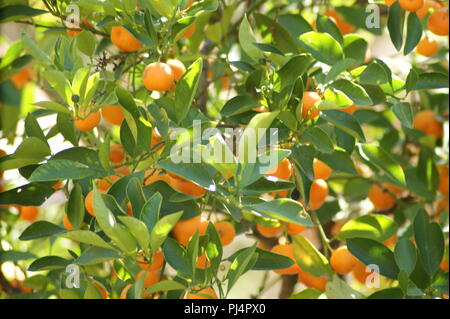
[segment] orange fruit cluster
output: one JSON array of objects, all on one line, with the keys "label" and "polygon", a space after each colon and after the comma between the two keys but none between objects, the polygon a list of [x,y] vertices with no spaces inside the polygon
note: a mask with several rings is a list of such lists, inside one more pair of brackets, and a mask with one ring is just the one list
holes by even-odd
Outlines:
[{"label": "orange fruit cluster", "polygon": [[148,90],[153,91],[165,92],[171,90],[175,89],[175,85],[183,75],[186,71],[185,67],[183,63],[177,60],[170,60],[166,63],[160,62],[155,62],[148,65],[143,72],[142,77],[144,85]]},{"label": "orange fruit cluster", "polygon": [[424,110],[417,113],[414,117],[413,121],[413,125],[414,129],[419,130],[423,132],[428,135],[434,136],[437,140],[443,135],[442,123],[437,120],[435,115],[432,111],[428,110]]}]

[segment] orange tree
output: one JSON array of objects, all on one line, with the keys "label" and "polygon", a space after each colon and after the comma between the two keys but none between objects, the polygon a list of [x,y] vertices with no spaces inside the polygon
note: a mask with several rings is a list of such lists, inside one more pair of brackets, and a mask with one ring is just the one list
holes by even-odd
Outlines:
[{"label": "orange tree", "polygon": [[[0,234],[0,297],[33,298],[226,298],[243,275],[251,271],[265,271],[261,285],[255,285],[251,296],[258,298],[281,279],[280,298],[431,298],[448,296],[448,2],[440,1],[367,1],[155,0],[42,0],[3,0],[0,19],[4,31],[23,30],[17,38],[6,32],[2,40],[0,130],[1,145],[10,151],[1,153]],[[253,160],[239,149],[256,150],[248,139],[254,130],[277,133],[276,143],[271,139]],[[224,142],[231,129],[243,132],[235,147]],[[196,122],[201,130],[216,128],[216,133],[202,140],[196,136]],[[230,160],[206,155],[193,160],[205,150],[219,151]],[[187,145],[188,161],[174,160]],[[268,153],[276,159],[269,167],[264,161]],[[183,128],[183,133],[173,139],[173,133]]]}]

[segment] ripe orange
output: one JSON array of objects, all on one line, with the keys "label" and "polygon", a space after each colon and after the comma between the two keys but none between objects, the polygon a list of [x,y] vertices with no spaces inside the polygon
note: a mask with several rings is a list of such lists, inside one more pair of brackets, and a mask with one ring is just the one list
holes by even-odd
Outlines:
[{"label": "ripe orange", "polygon": [[327,16],[331,18],[335,23],[342,34],[345,35],[352,32],[356,29],[356,27],[343,20],[335,10],[330,9],[324,14]]},{"label": "ripe orange", "polygon": [[383,242],[384,245],[388,247],[390,247],[394,246],[397,240],[397,235],[395,234],[393,235],[389,238]]},{"label": "ripe orange", "polygon": [[83,107],[79,110],[78,114],[78,118],[77,118],[74,123],[77,128],[81,131],[89,131],[96,127],[99,123],[101,119],[101,115],[99,111],[92,112],[90,108],[88,107]]},{"label": "ripe orange", "polygon": [[330,259],[330,263],[335,272],[342,275],[351,272],[355,266],[358,260],[352,255],[346,246],[341,246],[333,252]]},{"label": "ripe orange", "polygon": [[125,28],[121,26],[116,26],[112,28],[110,36],[111,40],[112,43],[121,50],[127,52],[134,52],[138,50],[139,50],[142,45],[142,43],[137,39]]},{"label": "ripe orange", "polygon": [[314,178],[317,179],[321,179],[325,180],[329,178],[332,173],[332,169],[326,164],[320,160],[318,159],[314,159],[313,164]]},{"label": "ripe orange", "polygon": [[345,112],[352,115],[357,109],[356,105],[352,105],[344,108],[339,108],[338,110]]},{"label": "ripe orange", "polygon": [[433,112],[429,110],[426,110],[419,112],[415,115],[413,123],[414,128],[423,132],[428,135],[433,136],[438,139],[442,136],[442,125],[436,118]]},{"label": "ripe orange", "polygon": [[372,270],[366,269],[367,268],[365,264],[358,260],[357,260],[356,264],[353,269],[352,274],[355,279],[362,284],[366,285],[366,281],[367,279],[373,272]]},{"label": "ripe orange", "polygon": [[133,285],[131,284],[127,284],[122,291],[119,297],[119,299],[127,299],[126,296],[127,298],[127,294],[129,290]]},{"label": "ripe orange", "polygon": [[95,213],[93,203],[93,191],[91,191],[86,195],[85,200],[85,207],[89,214],[93,216],[95,216]]},{"label": "ripe orange", "polygon": [[181,37],[181,39],[185,39],[189,38],[195,33],[196,29],[196,25],[195,23],[193,24],[186,29],[186,30]]},{"label": "ripe orange", "polygon": [[441,213],[443,211],[449,212],[449,199],[447,198],[442,198],[436,203],[435,208],[435,212],[433,213],[437,214]]},{"label": "ripe orange", "polygon": [[236,234],[235,228],[234,227],[230,222],[226,221],[219,221],[214,224],[215,227],[219,235],[222,246],[226,246],[232,242]]},{"label": "ripe orange", "polygon": [[228,76],[224,76],[220,78],[220,86],[222,90],[227,91],[229,90],[230,86],[230,80]]},{"label": "ripe orange", "polygon": [[56,190],[58,190],[62,188],[63,186],[63,182],[61,181],[57,181],[56,183],[52,185],[52,188]]},{"label": "ripe orange", "polygon": [[302,283],[306,286],[310,288],[313,288],[324,291],[326,289],[327,279],[328,278],[322,277],[317,277],[301,269],[300,270],[298,274],[298,281]]},{"label": "ripe orange", "polygon": [[206,190],[202,187],[195,184],[190,181],[172,174],[169,174],[168,177],[169,185],[176,190],[182,193],[193,196],[198,197],[203,197],[206,192]]},{"label": "ripe orange", "polygon": [[383,183],[383,187],[385,188],[391,193],[398,196],[403,194],[405,192],[404,189],[401,188],[394,185],[389,184],[387,183]]},{"label": "ripe orange", "polygon": [[154,130],[153,128],[152,133],[152,137],[150,143],[151,146],[154,147],[163,139],[155,128]]},{"label": "ripe orange", "polygon": [[188,244],[191,237],[197,230],[200,235],[205,235],[207,227],[209,222],[206,220],[201,218],[201,216],[197,216],[190,219],[178,221],[172,230],[172,235],[181,245],[185,246]]},{"label": "ripe orange", "polygon": [[97,288],[103,299],[107,299],[108,297],[108,293],[105,287],[100,283],[96,281],[93,281],[92,284],[94,286]]},{"label": "ripe orange", "polygon": [[[167,65],[171,68],[174,75],[174,81],[177,82],[178,82],[181,77],[183,76],[186,71],[186,69],[184,65],[181,61],[171,59],[173,60],[167,60]],[[176,85],[174,84],[173,84],[171,89],[175,89]]]},{"label": "ripe orange", "polygon": [[20,219],[32,223],[35,221],[39,213],[38,207],[34,206],[22,206],[20,209]]},{"label": "ripe orange", "polygon": [[218,298],[216,293],[215,292],[212,288],[208,287],[195,292],[192,292],[186,295],[186,299],[216,299]]},{"label": "ripe orange", "polygon": [[136,262],[137,261],[140,268],[144,270],[155,271],[159,270],[161,269],[164,262],[164,256],[162,252],[158,250],[153,254],[153,258],[151,263],[146,259],[140,256],[136,258]]},{"label": "ripe orange", "polygon": [[316,179],[312,184],[310,190],[310,195],[309,208],[312,210],[316,210],[320,208],[323,204],[325,202],[326,198],[328,195],[329,191],[327,183],[322,179]]},{"label": "ripe orange", "polygon": [[282,233],[283,229],[283,227],[282,226],[276,227],[266,227],[259,224],[256,224],[256,228],[259,233],[263,236],[267,238],[273,238],[277,237]]},{"label": "ripe orange", "polygon": [[123,147],[119,144],[115,144],[111,146],[110,155],[110,161],[115,164],[122,162],[125,156]]},{"label": "ripe orange", "polygon": [[442,11],[436,11],[430,15],[427,22],[427,26],[430,31],[435,34],[440,36],[444,36],[449,35],[449,13],[441,10]]},{"label": "ripe orange", "polygon": [[149,185],[159,180],[168,182],[168,175],[164,173],[162,175],[161,173],[162,171],[158,169],[154,170],[155,169],[150,169],[146,171],[145,176],[145,180],[144,184],[147,185]]},{"label": "ripe orange", "polygon": [[390,194],[379,186],[377,185],[373,185],[371,189],[369,190],[368,197],[374,206],[376,210],[381,211],[387,211],[394,207],[396,203],[396,199]]},{"label": "ripe orange", "polygon": [[159,276],[160,278],[158,271],[153,271],[143,270],[137,274],[135,278],[135,280],[137,280],[142,276],[144,275],[145,276],[144,283],[144,287],[147,288],[155,284],[159,281]]},{"label": "ripe orange", "polygon": [[298,235],[303,232],[306,228],[305,226],[289,223],[287,225],[287,230],[288,234],[293,235]]},{"label": "ripe orange", "polygon": [[211,264],[209,260],[207,258],[206,253],[203,253],[202,255],[197,258],[196,267],[196,268],[201,269],[205,269],[211,266]]},{"label": "ripe orange", "polygon": [[120,106],[116,105],[107,105],[109,106],[104,106],[101,111],[102,113],[102,117],[109,123],[115,125],[121,125],[124,119],[124,115],[122,110]]},{"label": "ripe orange", "polygon": [[276,168],[272,169],[266,173],[264,174],[267,176],[273,176],[283,180],[289,180],[291,177],[293,173],[293,167],[291,162],[286,158],[284,158],[278,165]]},{"label": "ripe orange", "polygon": [[112,185],[120,179],[121,178],[115,175],[111,175],[113,176],[106,177],[102,179],[99,180],[96,185],[100,192],[106,193]]},{"label": "ripe orange", "polygon": [[[275,245],[271,250],[271,252],[277,253],[285,256],[291,259],[295,262],[294,250],[293,244],[287,244],[283,245],[279,244],[280,245]],[[297,265],[299,264],[294,263],[294,265],[284,269],[278,269],[273,271],[277,273],[280,274],[295,274],[299,272],[301,268]]]},{"label": "ripe orange", "polygon": [[305,119],[309,120],[315,118],[320,114],[320,110],[314,108],[315,104],[322,100],[321,99],[319,95],[315,92],[308,91],[303,93],[302,104],[302,117]]},{"label": "ripe orange", "polygon": [[433,0],[425,0],[424,3],[424,4],[420,9],[416,11],[416,13],[419,18],[419,19],[423,19],[431,10],[439,10],[441,7],[440,3],[437,2]]},{"label": "ripe orange", "polygon": [[148,65],[145,69],[142,76],[144,85],[148,90],[153,91],[158,91],[162,92],[171,90],[174,84],[175,77],[174,73],[169,65],[165,63],[159,62],[155,62]]},{"label": "ripe orange", "polygon": [[189,0],[184,8],[185,9],[187,9],[192,5],[193,1],[194,0]]},{"label": "ripe orange", "polygon": [[418,10],[423,7],[424,3],[424,0],[399,0],[399,3],[400,5],[405,11],[414,12]]},{"label": "ripe orange", "polygon": [[445,257],[444,257],[441,262],[440,264],[440,268],[445,271],[448,272],[449,270],[449,265],[446,260]]},{"label": "ripe orange", "polygon": [[439,192],[445,195],[448,195],[449,193],[449,168],[447,165],[446,167],[438,166],[439,178],[439,186],[438,188]]},{"label": "ripe orange", "polygon": [[430,57],[434,56],[439,50],[439,47],[436,41],[432,40],[429,39],[429,38],[425,38],[421,40],[420,41],[417,46],[417,53],[423,56]]},{"label": "ripe orange", "polygon": [[385,2],[386,6],[390,7],[391,5],[397,1],[398,0],[385,0]]},{"label": "ripe orange", "polygon": [[20,72],[16,74],[11,77],[11,80],[16,88],[19,89],[21,88],[30,81],[34,79],[34,74],[33,70],[29,67],[24,67]]},{"label": "ripe orange", "polygon": [[64,214],[63,219],[63,224],[64,228],[66,228],[68,230],[74,230],[75,228],[70,222],[68,218],[67,214]]}]

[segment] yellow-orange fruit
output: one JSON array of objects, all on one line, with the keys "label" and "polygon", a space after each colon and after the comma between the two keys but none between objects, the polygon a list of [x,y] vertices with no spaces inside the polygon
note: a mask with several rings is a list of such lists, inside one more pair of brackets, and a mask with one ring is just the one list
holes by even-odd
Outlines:
[{"label": "yellow-orange fruit", "polygon": [[343,35],[345,35],[352,32],[356,29],[356,27],[347,22],[343,20],[335,10],[329,9],[331,10],[327,10],[326,15],[327,16],[331,18],[335,23],[338,28]]},{"label": "yellow-orange fruit", "polygon": [[293,235],[298,235],[303,232],[306,228],[305,226],[289,223],[287,225],[287,230],[288,234]]},{"label": "yellow-orange fruit", "polygon": [[155,284],[159,281],[159,278],[160,276],[158,271],[155,271],[143,270],[137,274],[135,278],[135,280],[138,280],[141,276],[145,276],[144,283],[144,287],[147,288]]},{"label": "yellow-orange fruit", "polygon": [[64,214],[63,219],[63,224],[64,228],[66,228],[68,230],[74,230],[75,228],[70,222],[68,218],[67,214]]},{"label": "yellow-orange fruit", "polygon": [[103,299],[107,299],[108,297],[108,293],[105,287],[100,283],[96,281],[93,281],[92,284],[95,288],[96,287]]},{"label": "yellow-orange fruit", "polygon": [[20,219],[32,223],[35,221],[39,213],[38,207],[34,206],[22,206],[20,209]]},{"label": "yellow-orange fruit", "polygon": [[119,297],[119,299],[126,299],[127,295],[127,294],[129,290],[133,285],[131,284],[127,284],[122,291]]},{"label": "yellow-orange fruit", "polygon": [[436,41],[432,40],[428,38],[423,38],[418,44],[416,49],[417,53],[423,56],[430,57],[434,56],[439,50],[439,47]]},{"label": "yellow-orange fruit", "polygon": [[367,267],[366,266],[365,264],[358,260],[352,272],[353,277],[360,283],[365,285],[366,283],[367,278],[372,274],[373,274],[373,271],[368,269],[366,270]]},{"label": "yellow-orange fruit", "polygon": [[447,198],[441,198],[436,204],[435,210],[435,214],[438,214],[442,212],[443,211],[449,212],[449,199]]},{"label": "yellow-orange fruit", "polygon": [[256,227],[257,231],[263,236],[267,238],[273,238],[277,237],[282,233],[283,229],[283,227],[282,226],[276,227],[266,227],[259,224],[257,224]]},{"label": "yellow-orange fruit", "polygon": [[[174,81],[177,82],[179,81],[186,71],[186,69],[184,65],[181,61],[171,59],[173,60],[167,60],[167,65],[171,68],[174,75]],[[175,89],[176,86],[177,85],[173,84],[171,89]]]},{"label": "yellow-orange fruit", "polygon": [[399,0],[399,3],[400,5],[405,11],[414,12],[418,10],[423,7],[424,3],[424,0]]},{"label": "yellow-orange fruit", "polygon": [[209,267],[210,267],[211,263],[210,262],[207,258],[206,253],[203,253],[202,255],[197,258],[196,267],[196,268],[201,269],[205,269]]},{"label": "yellow-orange fruit", "polygon": [[63,182],[61,181],[57,181],[56,183],[52,185],[52,188],[56,190],[58,190],[62,188],[63,186]]},{"label": "yellow-orange fruit", "polygon": [[95,216],[95,214],[93,202],[93,191],[91,191],[86,195],[85,200],[85,207],[89,214],[93,216]]},{"label": "yellow-orange fruit", "polygon": [[313,288],[324,291],[326,289],[327,279],[328,278],[322,277],[317,277],[301,269],[300,270],[298,274],[298,281],[302,283],[306,286],[310,288]]},{"label": "yellow-orange fruit", "polygon": [[385,0],[385,2],[386,6],[390,7],[391,5],[397,1],[398,0]]},{"label": "yellow-orange fruit", "polygon": [[314,108],[315,104],[319,102],[321,99],[319,95],[315,92],[305,92],[303,93],[302,104],[302,117],[309,120],[315,118],[320,114],[320,110],[316,108]]},{"label": "yellow-orange fruit", "polygon": [[435,34],[441,36],[445,36],[449,34],[449,13],[441,10],[442,11],[436,11],[430,15],[427,21],[427,26],[430,31]]},{"label": "yellow-orange fruit", "polygon": [[403,194],[405,191],[405,190],[401,188],[394,185],[389,184],[387,183],[383,183],[383,187],[385,188],[391,193],[398,196]]},{"label": "yellow-orange fruit", "polygon": [[172,174],[168,174],[168,181],[170,186],[176,190],[187,195],[189,195],[197,197],[203,197],[206,192],[206,190],[202,187],[195,184],[190,181]]},{"label": "yellow-orange fruit", "polygon": [[104,106],[102,109],[102,117],[109,123],[115,125],[121,125],[124,119],[124,114],[120,106],[116,105],[107,105],[109,106]]},{"label": "yellow-orange fruit", "polygon": [[344,108],[339,108],[338,110],[345,112],[352,115],[357,109],[356,105],[352,105]]},{"label": "yellow-orange fruit", "polygon": [[318,159],[314,159],[313,164],[314,178],[317,179],[321,179],[325,180],[329,178],[330,177],[332,173],[332,169],[326,164],[320,160]]},{"label": "yellow-orange fruit", "polygon": [[168,183],[168,179],[169,179],[168,175],[164,173],[162,173],[162,171],[158,169],[154,170],[155,169],[150,169],[146,171],[145,176],[145,180],[144,184],[147,185],[149,185],[157,181],[164,181]]},{"label": "yellow-orange fruit", "polygon": [[416,13],[419,18],[419,19],[423,19],[431,10],[439,10],[441,7],[441,5],[437,2],[433,0],[425,0],[424,3],[424,4],[420,9],[416,11]]},{"label": "yellow-orange fruit", "polygon": [[155,62],[148,65],[145,69],[142,76],[144,85],[148,90],[153,91],[158,91],[163,92],[171,90],[174,84],[175,76],[173,72],[171,67],[165,63],[159,62]]},{"label": "yellow-orange fruit", "polygon": [[186,295],[186,299],[216,299],[218,298],[216,293],[215,292],[212,288],[208,287],[195,292],[190,293]]},{"label": "yellow-orange fruit", "polygon": [[159,270],[161,269],[164,262],[164,256],[162,252],[158,250],[153,254],[153,258],[151,263],[147,260],[140,256],[136,258],[136,262],[137,261],[140,268],[144,270],[155,271]]},{"label": "yellow-orange fruit", "polygon": [[110,155],[110,161],[115,164],[122,162],[125,156],[123,147],[119,144],[115,144],[111,146]]},{"label": "yellow-orange fruit", "polygon": [[317,179],[313,181],[313,182],[310,189],[310,193],[309,208],[312,210],[316,210],[320,208],[323,204],[325,202],[326,198],[328,195],[329,191],[327,183],[322,179]]},{"label": "yellow-orange fruit", "polygon": [[[70,37],[73,37],[79,34],[82,30],[82,28],[77,26],[74,26],[76,25],[71,23],[66,26],[71,29],[67,29],[66,32]],[[83,24],[88,26],[92,27],[92,25],[86,18],[82,18],[81,20]],[[75,30],[70,30],[72,29],[77,29]],[[76,19],[77,21],[79,20],[77,19]]]},{"label": "yellow-orange fruit", "polygon": [[441,262],[440,264],[440,268],[445,271],[448,272],[449,270],[449,265],[446,260],[445,257],[444,257]]},{"label": "yellow-orange fruit", "polygon": [[201,216],[197,216],[190,219],[178,221],[172,230],[172,235],[181,245],[185,246],[188,244],[191,237],[197,230],[200,235],[205,235],[207,227],[209,222],[201,218]]},{"label": "yellow-orange fruit", "polygon": [[[283,244],[285,245],[278,244],[280,245],[276,245],[271,249],[271,253],[272,252],[283,255],[291,259],[295,262],[294,250],[293,244]],[[277,273],[280,274],[295,274],[299,272],[301,268],[297,265],[299,264],[294,263],[294,265],[284,269],[278,269],[273,271]]]},{"label": "yellow-orange fruit", "polygon": [[84,107],[79,110],[78,118],[74,121],[75,126],[81,131],[90,131],[96,127],[100,122],[101,118],[101,115],[99,111],[92,112],[90,108],[86,107]]},{"label": "yellow-orange fruit", "polygon": [[121,26],[116,26],[112,28],[110,35],[111,41],[114,45],[121,50],[127,52],[134,52],[140,49],[142,43],[137,39],[125,28]]},{"label": "yellow-orange fruit", "polygon": [[186,39],[189,38],[195,33],[196,29],[196,25],[195,23],[193,24],[186,29],[186,30],[181,37],[182,39]]},{"label": "yellow-orange fruit", "polygon": [[219,221],[214,224],[215,227],[218,234],[219,235],[222,246],[226,246],[232,242],[236,234],[235,228],[234,227],[230,222],[226,221]]},{"label": "yellow-orange fruit", "polygon": [[11,80],[16,88],[19,89],[29,82],[34,79],[34,74],[33,70],[29,67],[25,67],[19,72],[11,77]]},{"label": "yellow-orange fruit", "polygon": [[351,272],[355,266],[357,262],[357,260],[350,252],[346,246],[341,246],[333,252],[330,258],[330,263],[334,271],[339,274],[347,274]]},{"label": "yellow-orange fruit", "polygon": [[290,179],[293,173],[293,167],[291,162],[286,158],[284,158],[277,166],[276,168],[272,169],[266,173],[264,174],[267,176],[273,176],[279,178],[279,179],[288,180]]},{"label": "yellow-orange fruit", "polygon": [[383,242],[384,245],[388,247],[390,247],[394,246],[397,240],[397,235],[395,234],[393,235]]},{"label": "yellow-orange fruit", "polygon": [[390,194],[379,186],[377,185],[373,185],[371,189],[369,191],[368,197],[374,206],[378,211],[385,211],[389,210],[394,207],[396,203],[396,199]]},{"label": "yellow-orange fruit", "polygon": [[425,111],[418,112],[414,117],[413,123],[414,129],[419,130],[425,133],[425,134],[433,136],[438,139],[438,138],[442,137],[442,124],[437,120],[435,115],[432,111],[428,110],[423,110]]},{"label": "yellow-orange fruit", "polygon": [[439,184],[438,188],[439,192],[445,195],[448,195],[449,193],[449,168],[448,166],[442,167],[443,166],[438,166],[439,178]]}]

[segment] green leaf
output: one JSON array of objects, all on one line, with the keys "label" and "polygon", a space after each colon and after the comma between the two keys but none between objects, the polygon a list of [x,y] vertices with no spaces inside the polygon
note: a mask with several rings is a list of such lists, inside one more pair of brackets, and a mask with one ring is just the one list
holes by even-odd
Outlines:
[{"label": "green leaf", "polygon": [[332,36],[326,33],[312,32],[307,33],[303,34],[299,37],[302,47],[310,53],[315,58],[319,61],[327,64],[332,65],[343,59],[343,50],[339,42],[335,40]]},{"label": "green leaf", "polygon": [[321,253],[317,249],[306,237],[300,236],[292,236],[294,245],[294,253],[295,259],[300,268],[305,271],[315,276],[319,277],[323,275],[331,275],[332,271],[329,263],[326,257]]},{"label": "green leaf", "polygon": [[142,182],[136,177],[132,177],[129,181],[127,185],[126,190],[127,196],[132,206],[132,210],[134,218],[135,217],[139,217],[140,214],[142,210],[142,207],[145,205],[146,199],[141,186]]},{"label": "green leaf", "polygon": [[114,250],[105,248],[97,247],[89,247],[83,251],[79,257],[74,262],[81,265],[91,265],[105,262],[111,260],[120,258],[120,255]]},{"label": "green leaf", "polygon": [[405,44],[403,53],[405,56],[409,54],[417,45],[422,37],[422,33],[423,33],[421,22],[418,17],[416,13],[417,12],[410,12],[407,19],[407,27]]},{"label": "green leaf", "polygon": [[[259,248],[256,248],[255,252],[257,253],[257,258],[255,264],[251,268],[251,270],[256,270],[260,271],[267,270],[272,270],[283,269],[291,267],[295,263],[291,258]],[[227,258],[228,261],[233,262],[238,255],[247,248],[244,248],[237,251]]]},{"label": "green leaf", "polygon": [[362,37],[358,35],[354,34],[349,34],[344,36],[344,48],[343,46],[344,54],[346,59],[351,59],[355,61],[354,65],[358,65],[364,62],[366,58],[366,55],[368,47],[368,42]]},{"label": "green leaf", "polygon": [[295,294],[288,298],[291,299],[318,299],[324,292],[320,290],[313,288],[307,288],[298,293]]},{"label": "green leaf", "polygon": [[143,207],[141,213],[140,218],[145,224],[149,232],[151,232],[159,219],[159,215],[163,198],[160,193],[156,192],[149,198]]},{"label": "green leaf", "polygon": [[255,255],[256,248],[256,244],[252,246],[241,250],[232,263],[229,269],[226,277],[228,281],[227,291],[229,292],[234,285],[241,276],[248,270],[249,266]]},{"label": "green leaf", "polygon": [[[15,151],[14,156],[18,158],[36,159],[40,160],[44,158],[49,155],[51,151],[47,143],[38,138],[34,137],[25,138]],[[52,180],[57,180],[56,178]]]},{"label": "green leaf", "polygon": [[392,251],[381,243],[377,241],[371,239],[363,238],[348,238],[347,241],[347,246],[350,252],[356,257],[360,260],[366,265],[371,265],[373,264],[377,266],[380,274],[392,279],[397,279],[399,269],[395,261],[394,255]]},{"label": "green leaf", "polygon": [[75,183],[73,188],[70,193],[68,202],[67,203],[67,215],[70,222],[75,228],[79,228],[83,221],[85,212],[83,193],[82,195],[82,189],[80,185]]},{"label": "green leaf", "polygon": [[395,288],[388,288],[377,291],[366,298],[370,299],[402,299],[404,295],[402,289],[398,287],[393,287]]},{"label": "green leaf", "polygon": [[359,144],[358,146],[361,156],[372,164],[377,167],[388,175],[388,176],[397,181],[402,185],[405,185],[405,176],[403,170],[399,164],[385,151],[380,147],[375,145],[363,144]]},{"label": "green leaf", "polygon": [[383,242],[392,236],[396,233],[398,227],[395,221],[388,217],[383,215],[364,215],[350,220],[342,226],[337,236],[340,240],[344,241],[350,238],[365,238]]},{"label": "green leaf", "polygon": [[403,32],[404,16],[404,12],[400,6],[399,2],[397,0],[389,7],[388,12],[388,23],[387,21],[389,33],[392,42],[397,50],[400,51],[403,43]]},{"label": "green leaf", "polygon": [[38,60],[44,63],[51,64],[53,63],[48,54],[46,53],[36,45],[36,44],[30,37],[27,33],[23,32],[21,35],[21,38],[25,49]]},{"label": "green leaf", "polygon": [[166,239],[172,229],[181,217],[183,214],[183,212],[180,212],[171,214],[165,216],[159,220],[153,228],[150,235],[150,244],[152,251],[156,251],[163,243]]},{"label": "green leaf", "polygon": [[158,162],[158,167],[169,171],[176,175],[193,182],[205,188],[209,188],[211,185],[215,185],[214,181],[206,169],[204,164],[190,163],[176,163],[170,159],[169,159]]},{"label": "green leaf", "polygon": [[181,283],[177,281],[171,280],[163,280],[151,286],[144,291],[148,294],[150,293],[150,294],[163,291],[180,290],[185,290],[187,287]]},{"label": "green leaf", "polygon": [[373,105],[373,102],[363,87],[357,84],[345,79],[340,79],[333,82],[330,86],[341,91],[345,94],[352,100],[354,104],[362,106],[369,106]]},{"label": "green leaf", "polygon": [[255,101],[249,96],[244,96],[238,95],[227,101],[221,110],[221,114],[224,116],[231,116],[246,112],[247,111],[251,110],[253,108],[261,106],[261,103]]},{"label": "green leaf", "polygon": [[38,271],[47,270],[62,269],[69,265],[72,261],[64,259],[64,258],[57,256],[46,256],[36,260],[28,267],[28,271]]},{"label": "green leaf", "polygon": [[64,73],[56,70],[46,70],[41,73],[42,75],[47,81],[50,85],[59,95],[63,100],[70,104],[72,103],[72,96],[73,94],[70,83],[66,77]]},{"label": "green leaf", "polygon": [[175,105],[177,121],[179,124],[186,116],[191,106],[193,100],[196,94],[197,90],[203,67],[203,60],[200,58],[195,61],[188,69],[179,81],[176,86],[175,95]]},{"label": "green leaf", "polygon": [[78,180],[90,177],[99,176],[98,172],[85,165],[84,164],[68,160],[57,160],[53,159],[44,164],[38,167],[32,174],[29,179],[30,181],[35,182],[39,182],[60,180],[69,179]]},{"label": "green leaf", "polygon": [[395,259],[397,264],[400,269],[405,271],[409,275],[411,275],[415,268],[417,260],[417,254],[416,249],[413,243],[407,238],[401,238],[397,241],[394,252]]},{"label": "green leaf", "polygon": [[335,150],[331,139],[328,135],[324,130],[317,126],[313,126],[304,131],[300,138],[300,142],[304,143],[309,142],[319,151],[323,153],[331,153]]},{"label": "green leaf", "polygon": [[85,30],[83,30],[77,35],[76,40],[76,44],[78,49],[87,56],[90,57],[94,54],[96,46],[96,38],[92,32]]},{"label": "green leaf", "polygon": [[248,20],[247,15],[245,15],[240,25],[239,30],[239,42],[244,52],[252,59],[257,62],[264,57],[263,53],[259,50],[260,49],[253,44],[257,42]]},{"label": "green leaf", "polygon": [[66,238],[85,244],[103,248],[110,249],[113,247],[104,240],[99,236],[99,235],[91,231],[85,230],[74,230],[65,233],[61,235],[61,237]]},{"label": "green leaf", "polygon": [[406,102],[400,102],[393,105],[392,110],[393,112],[400,121],[402,125],[408,128],[412,128],[413,126],[413,120],[412,109],[410,104]]},{"label": "green leaf", "polygon": [[180,275],[188,278],[192,278],[192,269],[189,261],[186,256],[186,252],[184,248],[175,240],[169,237],[164,243],[163,247],[163,251],[165,259],[170,266]]},{"label": "green leaf", "polygon": [[66,114],[71,114],[70,110],[64,105],[60,104],[56,102],[48,101],[44,101],[40,102],[37,102],[33,104],[36,105],[51,111],[53,111]]},{"label": "green leaf", "polygon": [[26,206],[39,206],[43,204],[55,191],[52,187],[37,183],[30,183],[1,193],[0,200],[0,205],[9,205],[16,204]]},{"label": "green leaf", "polygon": [[439,224],[430,221],[429,214],[422,208],[417,214],[413,221],[415,238],[419,252],[419,256],[425,271],[430,277],[434,276],[438,269],[444,254],[445,247],[443,234]]},{"label": "green leaf", "polygon": [[27,252],[9,250],[7,251],[0,251],[0,264],[8,261],[11,262],[15,262],[23,260],[27,260],[36,258],[36,257],[33,253]]},{"label": "green leaf", "polygon": [[306,212],[304,208],[301,204],[294,200],[290,199],[276,199],[274,200],[265,202],[265,201],[255,204],[246,206],[248,207],[245,208],[256,211],[266,217],[271,218],[278,219],[285,222],[290,223],[307,226],[312,228],[313,224],[310,217]]},{"label": "green leaf", "polygon": [[345,132],[353,136],[362,142],[365,142],[365,137],[363,132],[357,120],[351,115],[341,111],[337,110],[328,110],[323,112],[323,117],[329,122],[333,124],[340,129]]},{"label": "green leaf", "polygon": [[341,44],[343,43],[343,37],[337,26],[335,22],[330,18],[326,16],[318,15],[316,22],[317,30],[318,32],[327,33],[329,34]]},{"label": "green leaf", "polygon": [[389,82],[389,77],[386,73],[383,66],[377,61],[375,60],[370,63],[365,67],[364,71],[360,74],[359,79],[359,83],[361,84],[376,85],[380,85]]},{"label": "green leaf", "polygon": [[26,228],[20,236],[19,239],[23,241],[26,241],[45,237],[49,237],[55,235],[61,234],[67,232],[65,229],[46,221],[37,221],[32,224]]},{"label": "green leaf", "polygon": [[361,299],[365,297],[359,292],[350,287],[345,281],[340,278],[337,274],[333,274],[330,281],[327,282],[326,289],[326,295],[328,299]]},{"label": "green leaf", "polygon": [[136,218],[129,216],[118,216],[118,219],[123,223],[124,223],[131,233],[136,240],[136,241],[141,247],[144,250],[148,248],[150,243],[150,235],[148,230],[145,224],[141,221]]},{"label": "green leaf", "polygon": [[419,74],[419,78],[415,86],[414,85],[414,90],[427,90],[432,89],[449,88],[449,78],[448,74],[446,74],[438,72],[427,72]]}]

